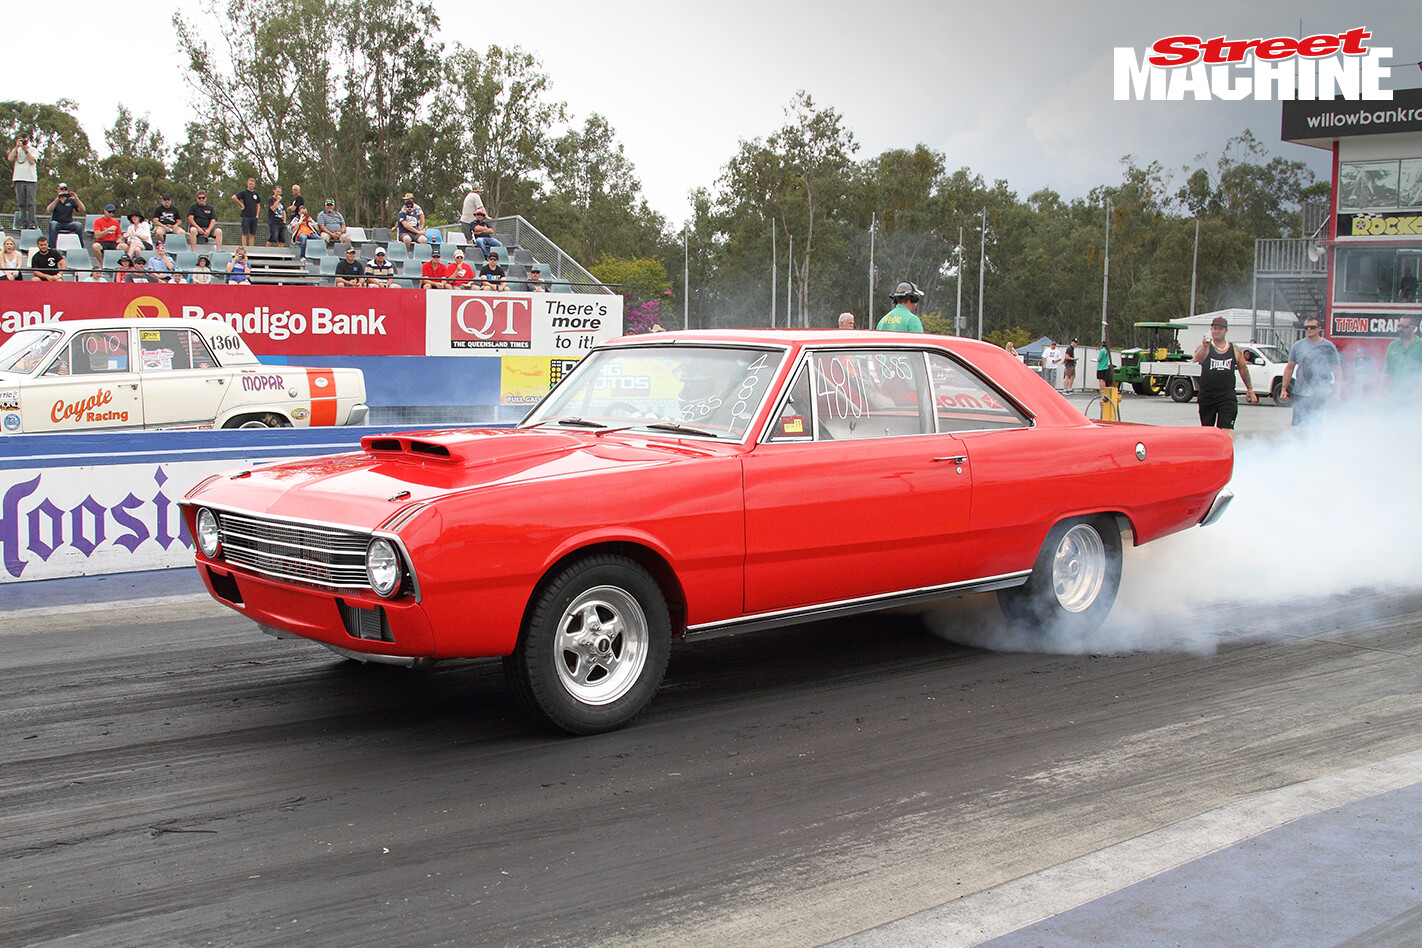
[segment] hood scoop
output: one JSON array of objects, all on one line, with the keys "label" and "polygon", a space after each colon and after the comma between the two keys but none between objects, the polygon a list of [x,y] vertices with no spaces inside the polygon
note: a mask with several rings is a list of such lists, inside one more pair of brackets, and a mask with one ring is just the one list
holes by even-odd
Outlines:
[{"label": "hood scoop", "polygon": [[505,429],[467,429],[469,430],[416,432],[366,436],[361,439],[361,451],[379,459],[398,459],[408,461],[445,464],[464,467],[523,459],[565,452],[585,446],[585,441],[572,435]]}]

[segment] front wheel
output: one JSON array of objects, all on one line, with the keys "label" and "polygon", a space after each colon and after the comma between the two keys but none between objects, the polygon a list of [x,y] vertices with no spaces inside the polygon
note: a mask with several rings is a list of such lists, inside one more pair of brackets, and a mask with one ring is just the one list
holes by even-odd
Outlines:
[{"label": "front wheel", "polygon": [[1282,378],[1275,379],[1271,387],[1270,394],[1273,402],[1276,407],[1284,407],[1285,403],[1282,396]]},{"label": "front wheel", "polygon": [[1194,385],[1190,378],[1180,377],[1171,381],[1169,392],[1172,399],[1178,403],[1189,402],[1195,395]]},{"label": "front wheel", "polygon": [[660,684],[669,658],[670,618],[664,596],[650,573],[631,560],[621,556],[601,555],[580,560],[561,570],[540,592],[514,653],[504,659],[504,670],[514,692],[527,707],[554,727],[576,734],[593,734],[612,730],[628,724],[647,706]]},{"label": "front wheel", "polygon": [[1103,515],[1060,522],[1048,534],[1025,585],[998,591],[999,602],[1005,616],[1016,624],[1042,634],[1058,632],[1079,637],[1094,632],[1110,612],[1118,591],[1122,570],[1121,536],[1113,518]]}]

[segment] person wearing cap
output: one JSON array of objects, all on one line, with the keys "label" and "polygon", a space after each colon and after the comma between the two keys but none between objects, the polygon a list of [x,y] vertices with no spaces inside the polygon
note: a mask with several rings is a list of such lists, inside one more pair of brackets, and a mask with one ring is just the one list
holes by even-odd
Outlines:
[{"label": "person wearing cap", "polygon": [[494,236],[494,230],[492,224],[483,208],[475,210],[475,221],[471,228],[473,242],[479,246],[486,256],[492,248],[503,247],[502,243]]},{"label": "person wearing cap", "polygon": [[876,328],[881,330],[924,333],[922,324],[916,312],[923,295],[922,291],[912,282],[905,281],[898,284],[890,298],[896,304],[894,308],[882,317]]},{"label": "person wearing cap", "polygon": [[140,211],[132,211],[127,216],[129,223],[125,230],[122,250],[131,258],[142,259],[142,253],[146,250],[152,250],[152,237],[150,224]]},{"label": "person wearing cap", "polygon": [[61,182],[57,189],[56,195],[46,207],[46,213],[51,215],[49,230],[49,243],[53,246],[57,246],[57,235],[61,232],[73,233],[79,236],[81,247],[83,242],[83,222],[73,219],[76,212],[81,215],[87,213],[83,204],[65,183]]},{"label": "person wearing cap", "polygon": [[531,268],[527,279],[524,284],[524,290],[527,292],[534,292],[539,293],[548,292],[548,285],[542,280],[541,273],[541,268],[535,264]]},{"label": "person wearing cap", "polygon": [[196,265],[190,273],[188,281],[190,284],[201,285],[209,285],[213,282],[213,278],[210,267],[210,258],[204,254],[199,257]]},{"label": "person wearing cap", "polygon": [[174,274],[173,261],[166,254],[166,244],[157,242],[152,256],[148,259],[146,268],[153,277],[156,282],[172,283],[177,281]]},{"label": "person wearing cap", "polygon": [[354,247],[347,245],[344,252],[343,259],[337,264],[335,272],[335,282],[338,287],[360,287],[366,285],[364,270],[363,266],[356,256],[356,251]]},{"label": "person wearing cap", "polygon": [[396,232],[398,237],[405,245],[408,253],[412,245],[418,243],[428,243],[428,239],[425,235],[425,216],[423,210],[415,201],[413,193],[407,192],[403,196],[401,208],[396,217]]},{"label": "person wearing cap", "polygon": [[400,286],[394,281],[395,267],[388,261],[385,249],[381,247],[376,249],[374,257],[365,267],[366,283],[367,287],[388,287],[397,288]]},{"label": "person wearing cap", "polygon": [[240,216],[240,223],[241,227],[240,244],[244,246],[254,246],[261,199],[259,195],[255,190],[256,180],[250,176],[246,181],[246,187],[232,195],[232,200],[241,207]]},{"label": "person wearing cap", "polygon": [[93,227],[93,240],[90,246],[90,253],[96,266],[101,266],[104,250],[117,250],[122,237],[123,225],[116,215],[116,207],[112,204],[106,204],[102,215],[95,220]]},{"label": "person wearing cap", "polygon": [[316,217],[316,227],[318,233],[329,249],[338,243],[350,244],[350,238],[343,215],[337,211],[334,199],[327,198],[322,209]]},{"label": "person wearing cap", "polygon": [[483,208],[482,198],[479,192],[483,189],[480,186],[466,182],[461,182],[460,188],[465,191],[459,222],[467,243],[473,240],[472,229],[475,218],[475,211]]},{"label": "person wearing cap", "polygon": [[196,252],[198,241],[215,240],[215,251],[220,253],[222,249],[223,231],[217,226],[215,208],[207,202],[206,189],[198,188],[195,201],[188,209],[187,218],[190,251]]},{"label": "person wearing cap", "polygon": [[1073,389],[1076,377],[1078,358],[1076,348],[1078,344],[1077,338],[1073,337],[1065,350],[1064,369],[1064,390],[1069,392]]},{"label": "person wearing cap", "polygon": [[479,270],[480,289],[496,291],[501,291],[507,288],[505,271],[499,264],[499,255],[497,251],[490,251],[486,257],[486,264]]},{"label": "person wearing cap", "polygon": [[1233,343],[1227,341],[1228,321],[1220,315],[1212,320],[1210,331],[1193,355],[1193,362],[1201,365],[1199,380],[1199,414],[1202,426],[1226,429],[1233,439],[1238,407],[1234,377],[1238,373],[1246,388],[1246,396],[1251,405],[1259,401],[1253,389],[1246,361]]},{"label": "person wearing cap", "polygon": [[447,289],[450,285],[447,279],[450,267],[441,262],[441,246],[437,244],[431,247],[431,259],[424,263],[421,271],[422,279],[421,286],[426,289]]},{"label": "person wearing cap", "polygon": [[269,231],[267,246],[272,247],[282,247],[286,245],[288,236],[286,210],[280,185],[275,185],[266,203]]},{"label": "person wearing cap", "polygon": [[173,233],[182,234],[183,230],[179,210],[172,202],[172,194],[164,193],[150,218],[155,242],[164,243],[168,234]]},{"label": "person wearing cap", "polygon": [[446,281],[450,288],[459,289],[468,287],[474,282],[475,276],[473,269],[465,260],[465,254],[462,248],[455,248],[453,255],[453,261],[446,272]]}]

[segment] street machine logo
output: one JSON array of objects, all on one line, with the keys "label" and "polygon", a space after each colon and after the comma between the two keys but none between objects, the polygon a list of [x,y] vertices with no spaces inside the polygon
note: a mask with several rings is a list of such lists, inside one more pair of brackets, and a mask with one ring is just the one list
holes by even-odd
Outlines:
[{"label": "street machine logo", "polygon": [[1391,68],[1380,64],[1393,55],[1392,47],[1368,47],[1372,34],[1363,26],[1338,33],[1296,37],[1229,39],[1221,35],[1207,39],[1192,35],[1167,36],[1156,41],[1142,54],[1129,47],[1114,48],[1114,99],[1184,100],[1188,95],[1196,100],[1239,100],[1252,97],[1257,100],[1330,100],[1338,96],[1353,100],[1392,100],[1392,90],[1383,88],[1380,81],[1391,77]]}]

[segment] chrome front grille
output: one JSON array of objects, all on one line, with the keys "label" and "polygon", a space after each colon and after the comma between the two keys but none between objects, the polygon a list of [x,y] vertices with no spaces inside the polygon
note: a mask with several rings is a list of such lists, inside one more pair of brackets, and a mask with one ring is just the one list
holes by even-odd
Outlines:
[{"label": "chrome front grille", "polygon": [[221,559],[271,577],[333,588],[370,588],[365,565],[367,547],[371,538],[369,534],[334,528],[267,519],[215,510],[219,522],[222,544]]}]

